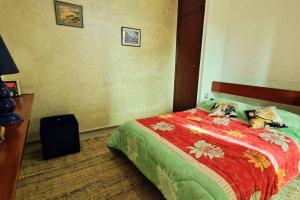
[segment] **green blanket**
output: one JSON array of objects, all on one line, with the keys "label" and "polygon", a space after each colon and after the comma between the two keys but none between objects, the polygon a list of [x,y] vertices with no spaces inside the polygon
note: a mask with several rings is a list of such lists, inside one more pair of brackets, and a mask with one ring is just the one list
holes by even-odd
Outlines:
[{"label": "green blanket", "polygon": [[157,186],[168,200],[191,200],[195,199],[208,200],[217,199],[224,200],[228,199],[225,193],[215,182],[185,161],[169,148],[152,135],[135,122],[129,122],[119,127],[119,128],[111,137],[108,142],[109,147],[120,150],[127,155],[129,159],[133,162],[144,175]]},{"label": "green blanket", "polygon": [[[120,126],[116,132],[112,135],[107,144],[112,149],[117,149],[126,154],[128,158],[132,161],[145,176],[157,186],[168,200],[191,200],[198,199],[205,200],[218,199],[222,200],[229,199],[224,188],[217,183],[185,160],[177,153],[168,146],[164,144],[160,138],[149,134],[148,130],[135,121]],[[286,123],[289,125],[289,128],[279,129],[279,131],[283,132],[294,140],[300,145],[300,136],[299,132],[300,126],[300,117],[294,114],[279,110],[281,115]],[[246,120],[246,117],[243,111],[255,108],[256,107],[244,104],[239,104],[238,111],[238,117],[242,120]],[[211,105],[212,102],[200,103],[200,107],[207,110]],[[256,200],[256,196],[252,196],[251,200]]]}]

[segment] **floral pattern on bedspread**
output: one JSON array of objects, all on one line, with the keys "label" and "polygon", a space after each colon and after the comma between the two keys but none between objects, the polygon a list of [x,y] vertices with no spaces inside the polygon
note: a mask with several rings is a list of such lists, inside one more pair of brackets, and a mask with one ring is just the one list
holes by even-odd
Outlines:
[{"label": "floral pattern on bedspread", "polygon": [[238,121],[220,117],[216,118],[210,117],[206,111],[199,109],[193,109],[188,111],[174,113],[169,115],[137,120],[141,125],[151,130],[158,135],[174,145],[189,156],[208,167],[216,173],[224,178],[236,194],[237,199],[269,199],[274,194],[290,180],[296,177],[298,173],[298,165],[300,157],[296,143],[291,139],[278,131],[262,129],[251,129],[245,124]]}]

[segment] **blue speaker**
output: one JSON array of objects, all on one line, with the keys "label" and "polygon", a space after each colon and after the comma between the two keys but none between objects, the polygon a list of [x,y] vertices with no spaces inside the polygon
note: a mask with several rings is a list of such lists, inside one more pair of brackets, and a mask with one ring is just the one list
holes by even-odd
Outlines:
[{"label": "blue speaker", "polygon": [[62,156],[78,152],[80,152],[79,126],[75,116],[71,114],[72,115],[65,115],[57,116],[42,118],[40,122],[40,135],[42,147],[42,151],[44,160],[45,160]]}]

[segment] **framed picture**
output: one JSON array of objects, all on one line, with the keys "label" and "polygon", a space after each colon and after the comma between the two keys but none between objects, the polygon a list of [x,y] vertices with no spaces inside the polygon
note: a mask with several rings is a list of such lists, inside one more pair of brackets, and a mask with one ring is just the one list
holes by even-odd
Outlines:
[{"label": "framed picture", "polygon": [[0,143],[3,143],[5,140],[5,127],[0,126]]},{"label": "framed picture", "polygon": [[21,95],[20,85],[18,80],[13,80],[15,81],[4,81],[4,83],[10,92],[11,97],[21,96],[19,95]]},{"label": "framed picture", "polygon": [[123,46],[127,46],[140,47],[141,45],[141,30],[139,29],[130,28],[126,27],[122,27],[121,30],[121,34],[122,44]]},{"label": "framed picture", "polygon": [[54,1],[55,7],[56,21],[57,25],[71,26],[74,27],[83,28],[83,10],[82,6],[68,3],[58,1]]}]

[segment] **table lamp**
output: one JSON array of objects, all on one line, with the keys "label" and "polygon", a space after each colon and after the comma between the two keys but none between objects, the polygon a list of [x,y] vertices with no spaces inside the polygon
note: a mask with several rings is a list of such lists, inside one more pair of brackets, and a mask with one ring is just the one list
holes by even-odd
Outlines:
[{"label": "table lamp", "polygon": [[6,86],[2,80],[1,77],[2,75],[13,74],[18,73],[19,71],[10,54],[1,36],[0,34],[0,126],[5,126],[15,124],[20,122],[24,119],[19,115],[13,112],[15,109],[15,105],[16,107],[15,101],[11,98],[10,93]]}]

